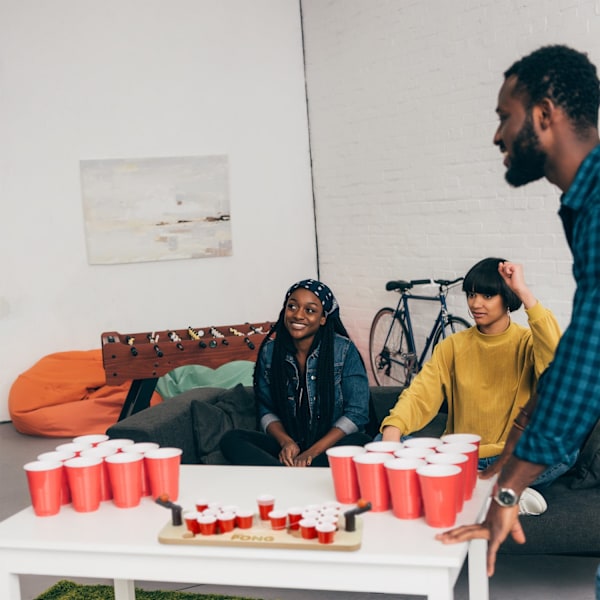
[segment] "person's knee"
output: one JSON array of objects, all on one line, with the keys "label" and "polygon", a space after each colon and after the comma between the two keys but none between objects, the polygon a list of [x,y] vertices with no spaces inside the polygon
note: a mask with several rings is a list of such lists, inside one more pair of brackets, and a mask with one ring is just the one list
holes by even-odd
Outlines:
[{"label": "person's knee", "polygon": [[237,446],[241,438],[239,430],[234,429],[228,431],[223,434],[220,440],[219,445],[223,453],[230,448]]}]

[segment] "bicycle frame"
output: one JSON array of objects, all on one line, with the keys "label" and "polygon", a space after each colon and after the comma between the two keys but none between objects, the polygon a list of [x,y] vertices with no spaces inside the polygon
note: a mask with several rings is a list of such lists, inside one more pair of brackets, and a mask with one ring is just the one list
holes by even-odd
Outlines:
[{"label": "bicycle frame", "polygon": [[[447,337],[458,330],[472,326],[465,320],[450,313],[447,306],[447,294],[464,279],[460,277],[454,280],[436,279],[395,280],[386,282],[386,291],[397,291],[400,295],[395,309],[388,306],[379,309],[372,322],[369,337],[369,350],[373,374],[378,385],[399,385],[408,386],[413,377],[420,371],[428,355],[440,340]],[[435,302],[439,304],[439,311],[434,319],[433,325],[425,340],[423,349],[418,353],[410,306],[413,301]],[[437,284],[437,293],[415,293],[411,291],[416,285]]]},{"label": "bicycle frame", "polygon": [[[419,371],[422,366],[425,358],[431,346],[435,335],[439,327],[441,327],[442,337],[446,338],[444,324],[447,322],[448,312],[445,293],[439,293],[433,296],[428,296],[411,293],[407,291],[400,293],[400,297],[393,316],[405,322],[408,335],[408,346],[415,355],[416,363]],[[424,347],[417,359],[416,345],[409,307],[409,300],[417,300],[433,302],[439,302],[441,306],[431,330],[426,339]]]}]

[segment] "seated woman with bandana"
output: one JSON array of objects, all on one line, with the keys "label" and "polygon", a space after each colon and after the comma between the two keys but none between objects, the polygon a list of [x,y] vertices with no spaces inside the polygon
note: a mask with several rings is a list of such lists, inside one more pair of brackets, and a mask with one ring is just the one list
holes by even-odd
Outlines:
[{"label": "seated woman with bandana", "polygon": [[363,445],[372,439],[364,432],[369,419],[369,386],[365,367],[359,352],[349,337],[340,319],[338,303],[330,289],[319,281],[308,279],[296,283],[288,289],[279,317],[259,349],[254,378],[254,387],[261,431],[231,430],[224,435],[220,445],[222,454],[233,464],[271,466],[329,466],[325,450],[336,445]]}]

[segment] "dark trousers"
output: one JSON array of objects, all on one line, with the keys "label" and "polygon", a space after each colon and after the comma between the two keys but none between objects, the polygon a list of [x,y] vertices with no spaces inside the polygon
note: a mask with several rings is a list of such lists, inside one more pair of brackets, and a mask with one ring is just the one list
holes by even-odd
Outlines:
[{"label": "dark trousers", "polygon": [[[284,466],[278,459],[281,448],[275,438],[263,432],[235,429],[225,433],[221,439],[220,444],[221,451],[227,460],[234,465],[257,466]],[[334,445],[357,445],[362,446],[371,441],[371,437],[364,433],[357,432],[344,436]],[[323,453],[313,458],[311,467],[329,467],[327,454]]]}]

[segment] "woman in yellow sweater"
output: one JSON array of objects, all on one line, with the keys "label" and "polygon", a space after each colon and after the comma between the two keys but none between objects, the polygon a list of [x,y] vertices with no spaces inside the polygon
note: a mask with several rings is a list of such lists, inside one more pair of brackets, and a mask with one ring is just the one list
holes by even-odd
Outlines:
[{"label": "woman in yellow sweater", "polygon": [[[515,418],[534,392],[538,378],[552,360],[561,332],[553,313],[538,302],[525,283],[522,266],[497,258],[486,258],[472,267],[464,278],[463,287],[475,326],[446,338],[437,345],[432,356],[407,389],[402,392],[396,404],[381,424],[382,440],[397,441],[428,424],[446,399],[448,406],[446,433],[476,433],[481,436],[480,451],[480,468],[485,468],[499,457]],[[575,461],[576,455],[569,464],[552,466],[536,484],[540,488],[566,471]],[[526,310],[529,327],[524,327],[511,321],[510,314],[522,305]]]}]

